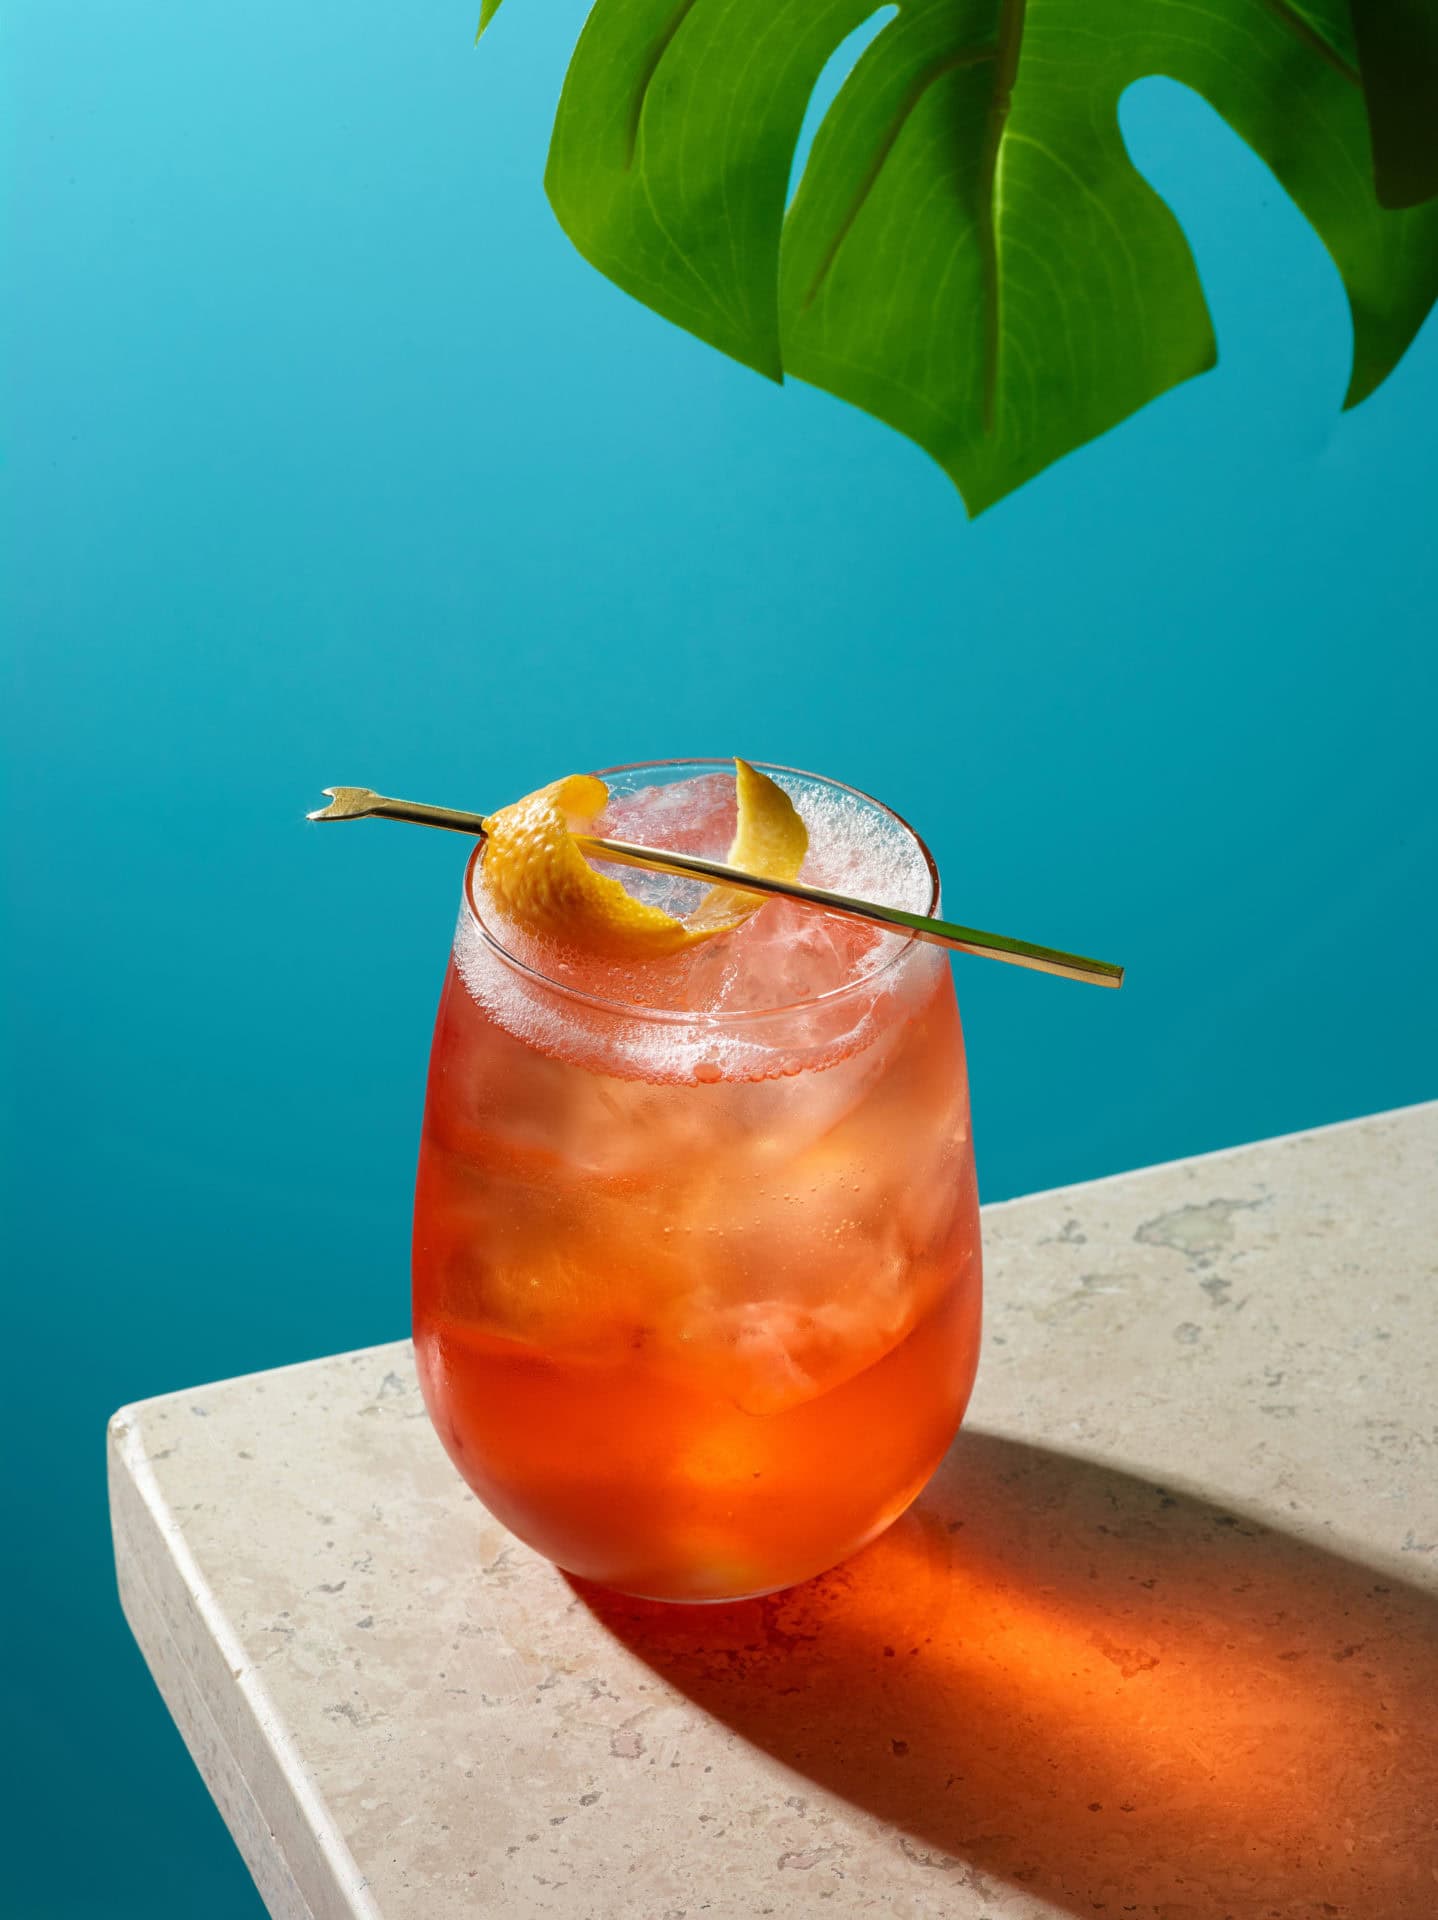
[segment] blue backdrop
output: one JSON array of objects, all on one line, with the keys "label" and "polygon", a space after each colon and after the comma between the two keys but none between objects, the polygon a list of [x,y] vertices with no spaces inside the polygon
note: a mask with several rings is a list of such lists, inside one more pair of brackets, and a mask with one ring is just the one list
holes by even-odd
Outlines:
[{"label": "blue backdrop", "polygon": [[6,1741],[21,1769],[3,1905],[18,1916],[256,1916],[259,1905],[126,1635],[112,1590],[102,1471],[103,1418],[121,1401],[399,1335],[407,1319],[407,1218],[430,1018],[457,899],[462,848],[438,835],[306,829],[301,815],[336,780],[484,807],[571,769],[656,754],[741,752],[827,770],[889,798],[930,836],[959,917],[1126,960],[1131,984],[1119,997],[970,962],[960,965],[985,1194],[993,1198],[1418,1099],[1438,1091],[1432,728],[1438,329],[1364,409],[1340,417],[1350,340],[1336,275],[1273,181],[1199,101],[1160,81],[1129,95],[1123,122],[1136,157],[1185,221],[1221,337],[1221,366],[970,525],[941,473],[885,429],[807,389],[776,390],[648,315],[587,269],[552,224],[540,188],[547,125],[582,4],[510,0],[481,55],[469,50],[476,7],[198,0],[12,0],[5,22],[14,190],[7,268],[7,758],[10,1251],[7,1648],[19,1656]]}]

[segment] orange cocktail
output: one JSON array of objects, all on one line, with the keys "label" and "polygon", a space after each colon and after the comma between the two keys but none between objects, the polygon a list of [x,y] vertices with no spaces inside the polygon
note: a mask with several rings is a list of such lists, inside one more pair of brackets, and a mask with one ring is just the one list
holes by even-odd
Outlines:
[{"label": "orange cocktail", "polygon": [[[414,1240],[414,1331],[421,1381],[434,1424],[461,1473],[499,1520],[563,1568],[628,1592],[679,1601],[728,1598],[783,1587],[832,1565],[887,1526],[915,1497],[951,1441],[971,1392],[980,1334],[980,1249],[963,1041],[948,961],[932,948],[779,900],[695,951],[631,965],[536,945],[496,913],[478,853],[472,863],[434,1038],[418,1180]],[[799,806],[811,835],[804,878],[928,912],[938,880],[923,844],[886,808],[838,784],[771,769]],[[723,857],[735,824],[734,777],[716,762],[613,772],[600,833]],[[625,872],[624,882],[678,912],[698,896],[685,882]]]}]

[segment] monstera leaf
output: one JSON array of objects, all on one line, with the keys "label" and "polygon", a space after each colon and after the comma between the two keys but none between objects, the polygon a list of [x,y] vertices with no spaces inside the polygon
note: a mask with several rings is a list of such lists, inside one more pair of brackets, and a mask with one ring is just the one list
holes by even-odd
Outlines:
[{"label": "monstera leaf", "polygon": [[[1196,269],[1176,219],[1130,162],[1119,130],[1119,98],[1134,80],[1163,74],[1198,91],[1267,163],[1326,245],[1347,287],[1355,337],[1349,406],[1364,398],[1396,365],[1438,293],[1438,203],[1421,203],[1438,105],[1419,69],[1433,0],[1352,0],[1363,17],[1378,134],[1373,141],[1350,0],[902,0],[858,60],[821,123],[793,202],[786,207],[790,169],[811,93],[834,49],[876,12],[875,0],[596,0],[569,67],[553,133],[545,184],[558,220],[581,253],[621,288],[726,353],[777,380],[792,373],[878,416],[929,450],[975,512],[1216,359],[1212,330]],[[485,0],[481,32],[500,2]]]}]

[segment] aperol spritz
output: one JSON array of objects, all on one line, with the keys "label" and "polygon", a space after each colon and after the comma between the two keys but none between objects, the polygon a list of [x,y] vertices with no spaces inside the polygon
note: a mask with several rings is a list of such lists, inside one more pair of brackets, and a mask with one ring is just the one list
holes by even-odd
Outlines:
[{"label": "aperol spritz", "polygon": [[[932,947],[779,899],[693,951],[633,964],[531,941],[487,896],[482,847],[471,861],[432,1049],[414,1225],[414,1335],[423,1390],[435,1427],[463,1476],[502,1523],[566,1570],[627,1592],[675,1601],[720,1600],[784,1587],[828,1567],[880,1532],[912,1501],[949,1445],[971,1392],[980,1335],[980,1243],[963,1040],[948,961]],[[919,837],[880,804],[831,780],[768,768],[797,806],[810,832],[805,880],[928,912],[937,906],[938,875]],[[599,833],[722,858],[735,826],[735,776],[720,763],[686,762],[613,770]],[[700,896],[691,882],[625,870],[624,885],[679,914]]]}]

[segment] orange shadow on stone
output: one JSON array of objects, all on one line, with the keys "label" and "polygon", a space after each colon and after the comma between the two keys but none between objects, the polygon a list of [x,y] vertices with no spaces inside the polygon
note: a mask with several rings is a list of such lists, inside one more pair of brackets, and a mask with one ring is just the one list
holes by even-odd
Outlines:
[{"label": "orange shadow on stone", "polygon": [[[914,1510],[870,1549],[825,1578],[766,1600],[699,1609],[630,1601],[575,1582],[589,1609],[622,1643],[695,1703],[794,1771],[896,1830],[905,1853],[943,1883],[983,1895],[1001,1880],[1074,1912],[1161,1920],[1435,1920],[1438,1895],[1438,1599],[1407,1583],[1250,1519],[1078,1457],[966,1430]],[[843,1871],[843,1827],[816,1829],[813,1869]]]}]

